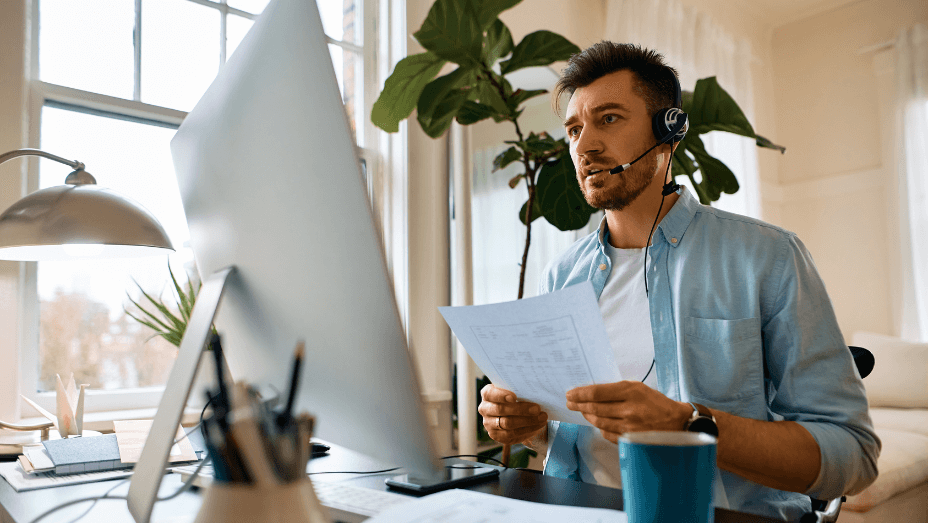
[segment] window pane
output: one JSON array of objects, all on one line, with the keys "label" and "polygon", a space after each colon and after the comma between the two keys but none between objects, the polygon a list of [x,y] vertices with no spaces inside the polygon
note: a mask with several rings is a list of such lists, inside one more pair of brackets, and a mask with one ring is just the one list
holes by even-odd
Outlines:
[{"label": "window pane", "polygon": [[232,55],[254,23],[252,20],[232,14],[227,15],[226,43],[227,47],[226,55],[228,60]]},{"label": "window pane", "polygon": [[360,0],[317,0],[317,2],[325,33],[331,38],[357,44],[362,44],[362,31],[359,14]]},{"label": "window pane", "polygon": [[[161,221],[178,252],[169,257],[51,262],[38,262],[37,286],[40,303],[40,390],[54,390],[55,373],[66,378],[73,371],[77,382],[90,384],[92,388],[109,389],[165,384],[176,354],[176,348],[126,315],[127,294],[139,302],[140,293],[133,280],[154,296],[162,295],[167,304],[177,303],[171,294],[167,266],[169,261],[176,276],[183,278],[185,265],[192,265],[189,237],[169,150],[169,142],[176,131],[171,129],[92,115],[45,106],[42,112],[41,135],[42,149],[64,157],[82,161],[101,185],[139,202]],[[40,187],[60,185],[69,171],[65,166],[43,160],[40,164]]]},{"label": "window pane", "polygon": [[134,0],[42,0],[39,4],[40,8],[39,19],[39,78],[46,82],[128,99],[133,99],[134,72],[134,47],[133,43],[134,13]]},{"label": "window pane", "polygon": [[216,9],[196,4],[187,0],[142,0],[141,98],[143,102],[185,111],[190,111],[216,76],[220,63],[220,12]]},{"label": "window pane", "polygon": [[359,54],[329,43],[329,48],[337,80],[353,134],[358,145],[363,146],[363,115],[364,109],[363,96],[363,76],[362,59]]},{"label": "window pane", "polygon": [[228,5],[237,9],[253,14],[261,14],[266,6],[269,2],[269,0],[228,0]]}]

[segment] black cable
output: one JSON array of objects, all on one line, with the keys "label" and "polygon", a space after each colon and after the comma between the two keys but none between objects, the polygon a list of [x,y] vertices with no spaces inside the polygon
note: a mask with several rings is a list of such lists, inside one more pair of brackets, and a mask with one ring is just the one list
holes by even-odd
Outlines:
[{"label": "black cable", "polygon": [[643,384],[647,378],[650,374],[654,367],[656,360],[654,359],[652,359],[652,363],[648,371],[645,376],[641,381]]},{"label": "black cable", "polygon": [[396,467],[392,468],[374,471],[333,471],[315,472],[307,473],[307,476],[323,474],[362,474],[360,475],[369,474],[376,474],[390,472],[399,470],[403,467]]},{"label": "black cable", "polygon": [[462,454],[458,455],[445,456],[440,459],[446,459],[459,458],[470,457],[495,461],[497,463],[506,468],[509,467],[501,461],[492,457],[479,455],[475,454]]},{"label": "black cable", "polygon": [[[669,186],[674,183],[672,179],[671,181],[666,183],[662,195],[661,203],[651,228],[646,245],[645,254],[643,264],[643,271],[646,294],[646,297],[649,297],[649,293],[647,277],[647,270],[648,252],[654,230],[661,213],[664,202],[667,195]],[[672,147],[670,159],[668,161],[664,179],[665,181],[669,174],[671,164],[673,160],[673,147]],[[656,359],[652,359],[652,363],[644,378],[640,382],[644,383],[647,378],[650,374],[654,367]]]}]

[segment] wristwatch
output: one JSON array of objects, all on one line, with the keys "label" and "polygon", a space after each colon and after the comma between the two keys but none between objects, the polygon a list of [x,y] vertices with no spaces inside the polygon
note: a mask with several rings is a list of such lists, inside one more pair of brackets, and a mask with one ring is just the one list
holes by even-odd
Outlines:
[{"label": "wristwatch", "polygon": [[686,423],[684,430],[691,432],[699,432],[708,434],[718,438],[718,428],[715,419],[708,408],[699,404],[687,402],[693,407],[694,411]]}]

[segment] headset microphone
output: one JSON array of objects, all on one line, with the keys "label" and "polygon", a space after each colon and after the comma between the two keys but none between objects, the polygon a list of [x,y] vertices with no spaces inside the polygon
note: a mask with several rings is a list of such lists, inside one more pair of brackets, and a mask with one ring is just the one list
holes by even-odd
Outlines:
[{"label": "headset microphone", "polygon": [[687,114],[676,108],[670,108],[676,113],[671,116],[674,122],[672,128],[650,148],[634,160],[626,164],[621,165],[614,168],[609,171],[610,174],[617,174],[622,172],[641,159],[657,147],[670,141],[677,142],[681,140],[686,131],[688,120]]}]

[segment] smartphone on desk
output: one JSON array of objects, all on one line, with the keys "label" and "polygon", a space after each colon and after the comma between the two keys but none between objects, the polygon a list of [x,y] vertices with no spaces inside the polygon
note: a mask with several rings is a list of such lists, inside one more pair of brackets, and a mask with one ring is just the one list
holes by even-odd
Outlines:
[{"label": "smartphone on desk", "polygon": [[421,476],[413,474],[404,474],[385,479],[385,482],[389,487],[405,491],[422,494],[426,494],[448,489],[479,483],[499,477],[500,470],[496,468],[477,466],[454,465],[445,467],[442,475],[437,477]]}]

